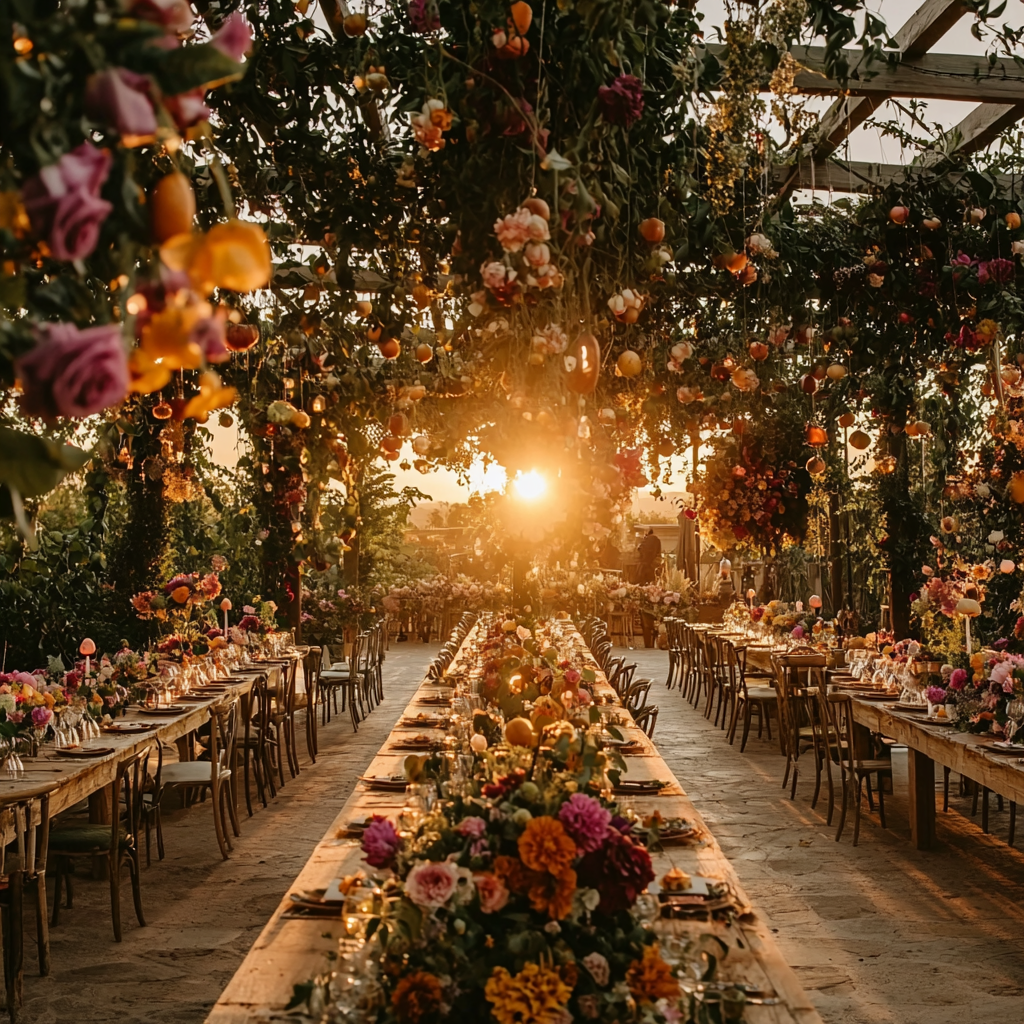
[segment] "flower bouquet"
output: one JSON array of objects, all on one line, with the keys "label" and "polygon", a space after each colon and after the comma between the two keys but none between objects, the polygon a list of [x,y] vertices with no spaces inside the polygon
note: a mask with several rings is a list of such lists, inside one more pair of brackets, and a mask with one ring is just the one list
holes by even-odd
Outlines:
[{"label": "flower bouquet", "polygon": [[22,738],[42,740],[52,725],[55,715],[68,706],[68,695],[63,686],[50,679],[45,669],[31,673],[25,672],[0,673],[0,738],[12,742]]}]

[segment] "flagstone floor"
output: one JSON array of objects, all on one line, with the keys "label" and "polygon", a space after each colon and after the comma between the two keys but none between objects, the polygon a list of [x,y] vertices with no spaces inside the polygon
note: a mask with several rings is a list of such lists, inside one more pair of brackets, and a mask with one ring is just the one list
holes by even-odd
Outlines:
[{"label": "flagstone floor", "polygon": [[[803,784],[794,803],[781,790],[782,763],[775,744],[752,738],[744,755],[675,692],[664,689],[665,652],[631,651],[641,674],[657,680],[651,697],[661,708],[655,741],[734,863],[751,898],[775,931],[783,954],[810,992],[826,1024],[1021,1024],[1024,966],[1019,936],[1024,932],[1024,854],[1006,846],[1007,815],[993,810],[990,836],[969,815],[971,801],[954,796],[952,812],[939,815],[940,849],[923,854],[910,847],[906,805],[906,758],[896,751],[894,793],[887,801],[888,832],[870,815],[863,820],[860,846],[852,848],[849,829],[838,845],[820,813],[809,808],[810,785]],[[418,683],[434,648],[411,642],[393,646],[385,663],[387,699],[353,735],[346,719],[336,719],[321,734],[321,754],[315,767],[303,756],[303,771],[268,808],[242,820],[242,836],[227,863],[218,854],[209,809],[202,805],[166,816],[167,857],[142,873],[147,928],[136,925],[128,892],[123,893],[124,942],[116,945],[111,935],[107,883],[79,879],[74,906],[52,933],[53,974],[44,980],[35,974],[34,943],[26,949],[25,1024],[142,1024],[200,1024],[385,737]]]},{"label": "flagstone floor", "polygon": [[[981,833],[980,816],[970,817],[971,799],[958,797],[957,775],[952,776],[950,812],[938,814],[939,849],[922,853],[910,846],[905,749],[894,750],[894,793],[886,798],[887,831],[865,809],[858,848],[853,848],[850,825],[838,844],[825,820],[823,799],[811,810],[812,782],[801,781],[795,802],[780,788],[784,766],[776,741],[750,739],[744,754],[675,691],[666,691],[667,653],[639,650],[628,653],[639,665],[636,675],[657,680],[650,697],[660,710],[654,741],[735,865],[749,896],[774,929],[784,958],[793,966],[827,1024],[959,1024],[984,1020],[988,1024],[1019,1024],[1023,1020],[1024,962],[1020,940],[1024,929],[1024,852],[1008,847],[1008,807],[999,814],[992,796],[991,835]],[[937,771],[938,796],[941,802],[941,771]]]}]

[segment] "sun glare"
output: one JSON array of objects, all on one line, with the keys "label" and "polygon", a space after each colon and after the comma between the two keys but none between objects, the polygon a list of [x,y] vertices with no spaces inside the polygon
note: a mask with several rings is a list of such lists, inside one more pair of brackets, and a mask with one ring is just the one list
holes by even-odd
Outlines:
[{"label": "sun glare", "polygon": [[520,499],[527,501],[534,501],[543,496],[547,489],[546,479],[534,469],[527,473],[519,472],[513,480],[513,488]]}]

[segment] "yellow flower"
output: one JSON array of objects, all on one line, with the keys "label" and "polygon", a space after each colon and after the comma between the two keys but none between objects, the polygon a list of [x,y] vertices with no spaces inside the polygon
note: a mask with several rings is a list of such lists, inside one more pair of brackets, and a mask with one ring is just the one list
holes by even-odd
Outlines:
[{"label": "yellow flower", "polygon": [[546,872],[556,876],[564,875],[568,871],[577,852],[575,844],[567,834],[561,822],[549,816],[542,816],[530,820],[518,841],[519,854],[524,864],[532,870]]},{"label": "yellow flower", "polygon": [[172,375],[172,370],[161,362],[155,361],[153,357],[142,348],[135,348],[129,356],[129,367],[131,375],[130,391],[141,394],[148,394],[160,390],[170,382]]},{"label": "yellow flower", "polygon": [[237,400],[238,394],[234,387],[223,387],[219,376],[214,370],[208,370],[200,376],[200,392],[189,400],[184,409],[183,418],[194,418],[204,423],[210,412],[229,406]]},{"label": "yellow flower", "polygon": [[571,995],[571,990],[563,981],[557,972],[529,962],[519,973],[513,976],[503,967],[495,968],[485,987],[485,997],[493,1006],[492,1014],[499,1024],[541,1024],[555,1011],[564,1009]]}]

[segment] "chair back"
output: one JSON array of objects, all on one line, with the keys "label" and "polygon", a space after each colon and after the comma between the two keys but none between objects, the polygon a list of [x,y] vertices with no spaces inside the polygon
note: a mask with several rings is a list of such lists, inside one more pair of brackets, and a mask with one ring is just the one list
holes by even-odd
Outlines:
[{"label": "chair back", "polygon": [[631,684],[629,688],[622,697],[624,707],[632,714],[641,710],[646,704],[651,686],[651,679],[641,679]]},{"label": "chair back", "polygon": [[652,739],[659,712],[659,707],[655,705],[647,705],[638,710],[634,715],[634,724],[644,732],[648,738]]},{"label": "chair back", "polygon": [[[210,743],[209,752],[211,764],[211,779],[218,779],[223,771],[230,771],[235,768],[237,759],[237,734],[239,718],[239,698],[228,700],[210,707]],[[295,674],[293,670],[291,677],[293,698],[294,696]]]},{"label": "chair back", "polygon": [[[116,857],[120,849],[122,827],[125,833],[127,844],[135,846],[143,827],[143,802],[142,795],[146,787],[148,775],[148,762],[153,746],[149,745],[118,763],[111,789],[112,822],[110,848],[111,854]],[[123,812],[119,815],[118,810],[123,802]]]},{"label": "chair back", "polygon": [[319,647],[310,647],[308,653],[302,658],[304,679],[307,697],[307,706],[311,708],[317,706],[319,690],[319,680],[323,665],[323,650]]}]

